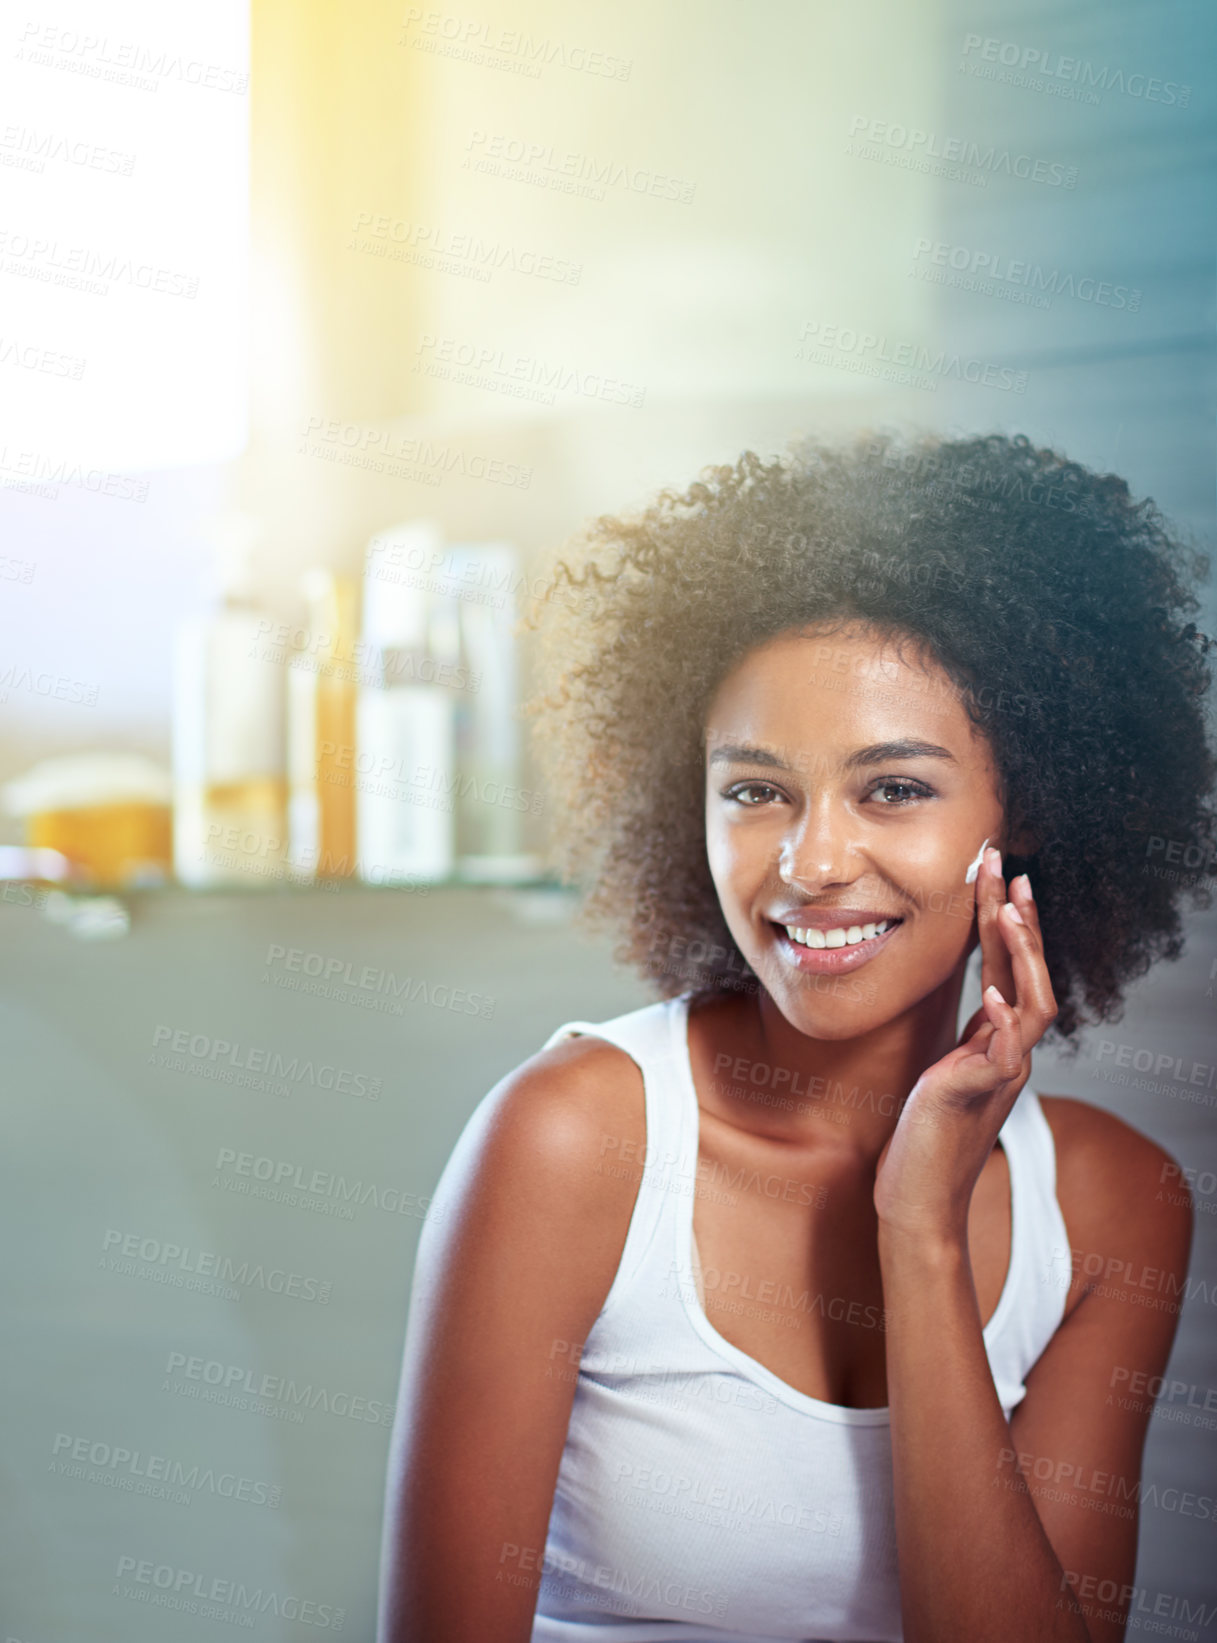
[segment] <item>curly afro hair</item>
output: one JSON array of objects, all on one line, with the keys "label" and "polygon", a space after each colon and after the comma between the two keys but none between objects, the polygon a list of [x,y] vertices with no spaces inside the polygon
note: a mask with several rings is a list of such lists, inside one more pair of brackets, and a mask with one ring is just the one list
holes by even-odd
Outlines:
[{"label": "curly afro hair", "polygon": [[881,434],[838,446],[808,440],[770,463],[746,451],[735,464],[710,467],[683,494],[667,488],[638,516],[597,518],[556,561],[551,595],[528,625],[540,628],[541,690],[529,703],[539,757],[562,813],[554,861],[564,880],[584,882],[583,921],[622,929],[615,957],[651,980],[661,996],[760,986],[724,923],[704,845],[704,719],[718,684],[747,650],[796,627],[864,622],[886,635],[909,636],[938,662],[993,750],[1011,835],[1036,841],[1032,855],[1006,857],[1009,876],[1028,870],[1035,886],[1051,980],[1060,1009],[1052,1032],[1067,1041],[1084,1022],[1118,1019],[1122,990],[1156,960],[1182,952],[1181,896],[1210,905],[1203,875],[1164,871],[1164,860],[1213,865],[1213,784],[1217,768],[1205,718],[1210,640],[1190,621],[1209,562],[1117,476],[1097,474],[1019,435],[902,442]]}]

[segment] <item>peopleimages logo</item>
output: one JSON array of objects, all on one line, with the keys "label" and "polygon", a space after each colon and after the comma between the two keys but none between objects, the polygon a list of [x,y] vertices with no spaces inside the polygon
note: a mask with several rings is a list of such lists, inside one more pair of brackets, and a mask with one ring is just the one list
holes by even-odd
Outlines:
[{"label": "peopleimages logo", "polygon": [[86,367],[86,360],[80,356],[60,353],[46,348],[18,341],[10,337],[0,336],[0,365],[9,365],[19,368],[80,381]]},{"label": "peopleimages logo", "polygon": [[[280,1052],[158,1023],[153,1032],[151,1041],[154,1050],[165,1044],[175,1056],[206,1063],[223,1072],[263,1074],[273,1080],[284,1080],[370,1100],[379,1100],[383,1085],[382,1079],[325,1063],[317,1063],[294,1054],[290,1059]],[[152,1057],[158,1064],[165,1059]]]},{"label": "peopleimages logo", "polygon": [[[1186,107],[1190,100],[1190,86],[1140,72],[1127,73],[1124,69],[1107,65],[1098,68],[1087,60],[978,34],[966,34],[964,42],[961,66],[971,73],[980,70],[982,63],[997,64],[1008,70],[1018,71],[1019,79],[1012,77],[1013,83],[1021,83],[1021,77],[1046,81],[1055,80],[1100,92],[1109,90],[1148,101]],[[987,79],[998,76],[981,74]]]},{"label": "peopleimages logo", "polygon": [[922,238],[915,243],[914,272],[920,277],[929,277],[932,267],[971,279],[977,289],[991,292],[1001,285],[1023,288],[1048,298],[1063,296],[1131,312],[1140,310],[1141,290],[1086,276],[1078,277],[1057,268],[1007,257],[997,252]]},{"label": "peopleimages logo", "polygon": [[1168,1050],[1157,1052],[1145,1047],[1104,1039],[1100,1040],[1095,1059],[1100,1065],[1110,1058],[1118,1068],[1128,1068],[1160,1078],[1164,1073],[1179,1083],[1202,1086],[1212,1089],[1217,1083],[1217,1064],[1196,1063]]},{"label": "peopleimages logo", "polygon": [[475,128],[471,131],[462,168],[602,200],[607,187],[688,204],[692,202],[697,183],[621,160],[575,151],[557,149],[553,144]]},{"label": "peopleimages logo", "polygon": [[[273,1267],[213,1251],[197,1250],[153,1237],[106,1228],[98,1265],[105,1270],[208,1293],[221,1292],[228,1298],[238,1298],[243,1288],[253,1288],[321,1304],[329,1304],[332,1288],[331,1281]],[[242,1286],[230,1296],[225,1286]]]},{"label": "peopleimages logo", "polygon": [[522,397],[541,398],[543,403],[554,404],[558,392],[638,408],[644,405],[646,390],[643,386],[558,361],[514,353],[497,346],[466,339],[423,333],[417,345],[414,371]]},{"label": "peopleimages logo", "polygon": [[55,283],[71,283],[72,275],[97,282],[96,294],[105,294],[111,282],[193,300],[198,294],[199,276],[153,264],[139,264],[125,256],[86,245],[61,245],[59,241],[4,228],[0,230],[0,252],[9,260],[6,271]]},{"label": "peopleimages logo", "polygon": [[[284,970],[299,973],[312,980],[312,985],[300,982],[290,989],[342,997],[341,988],[356,989],[351,996],[358,1001],[360,988],[379,995],[391,995],[394,1000],[405,995],[408,1003],[420,1002],[485,1019],[492,1019],[496,1002],[493,997],[407,976],[402,977],[376,966],[363,966],[357,971],[350,960],[270,943],[264,962],[269,967],[281,965]],[[295,980],[269,968],[262,978],[280,985]]]},{"label": "peopleimages logo", "polygon": [[187,1463],[176,1457],[148,1453],[88,1437],[59,1432],[53,1437],[51,1471],[64,1476],[105,1484],[131,1492],[147,1493],[188,1505],[192,1490],[277,1509],[282,1499],[281,1486],[196,1463]]},{"label": "peopleimages logo", "polygon": [[117,1559],[113,1595],[248,1627],[253,1625],[255,1616],[269,1613],[283,1619],[341,1632],[345,1623],[345,1609],[270,1588],[252,1587],[242,1581],[123,1554]]},{"label": "peopleimages logo", "polygon": [[[171,1349],[167,1359],[162,1389],[258,1413],[270,1413],[297,1423],[304,1419],[305,1412],[315,1410],[360,1422],[384,1426],[391,1426],[395,1405],[392,1401],[372,1399],[308,1382],[297,1383],[292,1377],[257,1371],[245,1365],[232,1365]],[[171,1381],[168,1376],[181,1377],[181,1381]]]},{"label": "peopleimages logo", "polygon": [[918,343],[903,341],[838,323],[805,320],[794,359],[907,382],[911,385],[936,390],[940,381],[951,380],[1018,393],[1026,392],[1029,373],[992,362],[986,362]]},{"label": "peopleimages logo", "polygon": [[214,1168],[218,1173],[212,1184],[226,1190],[266,1197],[308,1207],[324,1208],[312,1200],[329,1200],[329,1207],[346,1219],[352,1218],[354,1206],[370,1205],[385,1212],[426,1219],[432,1202],[428,1196],[394,1186],[387,1187],[358,1177],[351,1180],[341,1173],[320,1169],[311,1169],[295,1161],[262,1156],[224,1146],[218,1148]]},{"label": "peopleimages logo", "polygon": [[476,233],[454,231],[369,211],[358,212],[352,232],[366,235],[362,242],[348,242],[348,248],[437,268],[445,272],[457,272],[485,283],[501,268],[529,276],[566,284],[579,284],[584,265],[496,239],[484,240]]},{"label": "peopleimages logo", "polygon": [[850,121],[848,153],[868,158],[906,154],[911,161],[934,162],[958,166],[982,175],[1006,175],[1020,180],[1071,190],[1077,185],[1078,167],[954,135],[946,136],[922,128],[856,114]]},{"label": "peopleimages logo", "polygon": [[113,150],[91,142],[67,137],[60,133],[15,124],[0,128],[0,162],[39,174],[45,171],[46,161],[57,161],[107,173],[130,176],[134,170],[136,155],[130,152]]},{"label": "peopleimages logo", "polygon": [[399,43],[496,67],[509,67],[531,78],[539,78],[542,68],[556,63],[563,68],[615,80],[629,80],[633,60],[550,37],[535,38],[528,33],[479,20],[411,6],[407,10]]}]

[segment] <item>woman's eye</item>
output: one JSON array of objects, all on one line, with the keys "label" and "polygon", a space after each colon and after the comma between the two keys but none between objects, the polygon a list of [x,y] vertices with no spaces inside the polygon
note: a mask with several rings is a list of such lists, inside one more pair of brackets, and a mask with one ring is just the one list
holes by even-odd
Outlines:
[{"label": "woman's eye", "polygon": [[883,804],[894,807],[921,798],[931,796],[931,790],[923,784],[901,779],[887,779],[877,783],[871,791],[871,796],[880,797]]},{"label": "woman's eye", "polygon": [[738,783],[726,791],[724,796],[748,806],[755,806],[767,802],[768,797],[777,794],[777,790],[767,783],[756,781]]}]

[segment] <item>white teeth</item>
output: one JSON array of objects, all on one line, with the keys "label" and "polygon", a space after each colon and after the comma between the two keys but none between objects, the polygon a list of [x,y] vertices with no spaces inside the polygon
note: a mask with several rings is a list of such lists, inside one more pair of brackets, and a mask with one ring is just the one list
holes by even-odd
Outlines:
[{"label": "white teeth", "polygon": [[892,928],[894,920],[887,919],[878,922],[826,930],[810,927],[785,926],[786,933],[793,942],[815,949],[838,948],[870,940]]}]

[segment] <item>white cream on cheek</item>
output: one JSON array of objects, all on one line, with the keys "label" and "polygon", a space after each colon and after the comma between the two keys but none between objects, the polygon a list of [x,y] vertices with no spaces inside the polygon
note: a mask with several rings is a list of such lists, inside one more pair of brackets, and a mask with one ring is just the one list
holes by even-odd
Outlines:
[{"label": "white cream on cheek", "polygon": [[988,846],[990,840],[986,837],[979,848],[975,857],[967,869],[964,880],[965,884],[972,884],[976,882],[985,850]]}]

